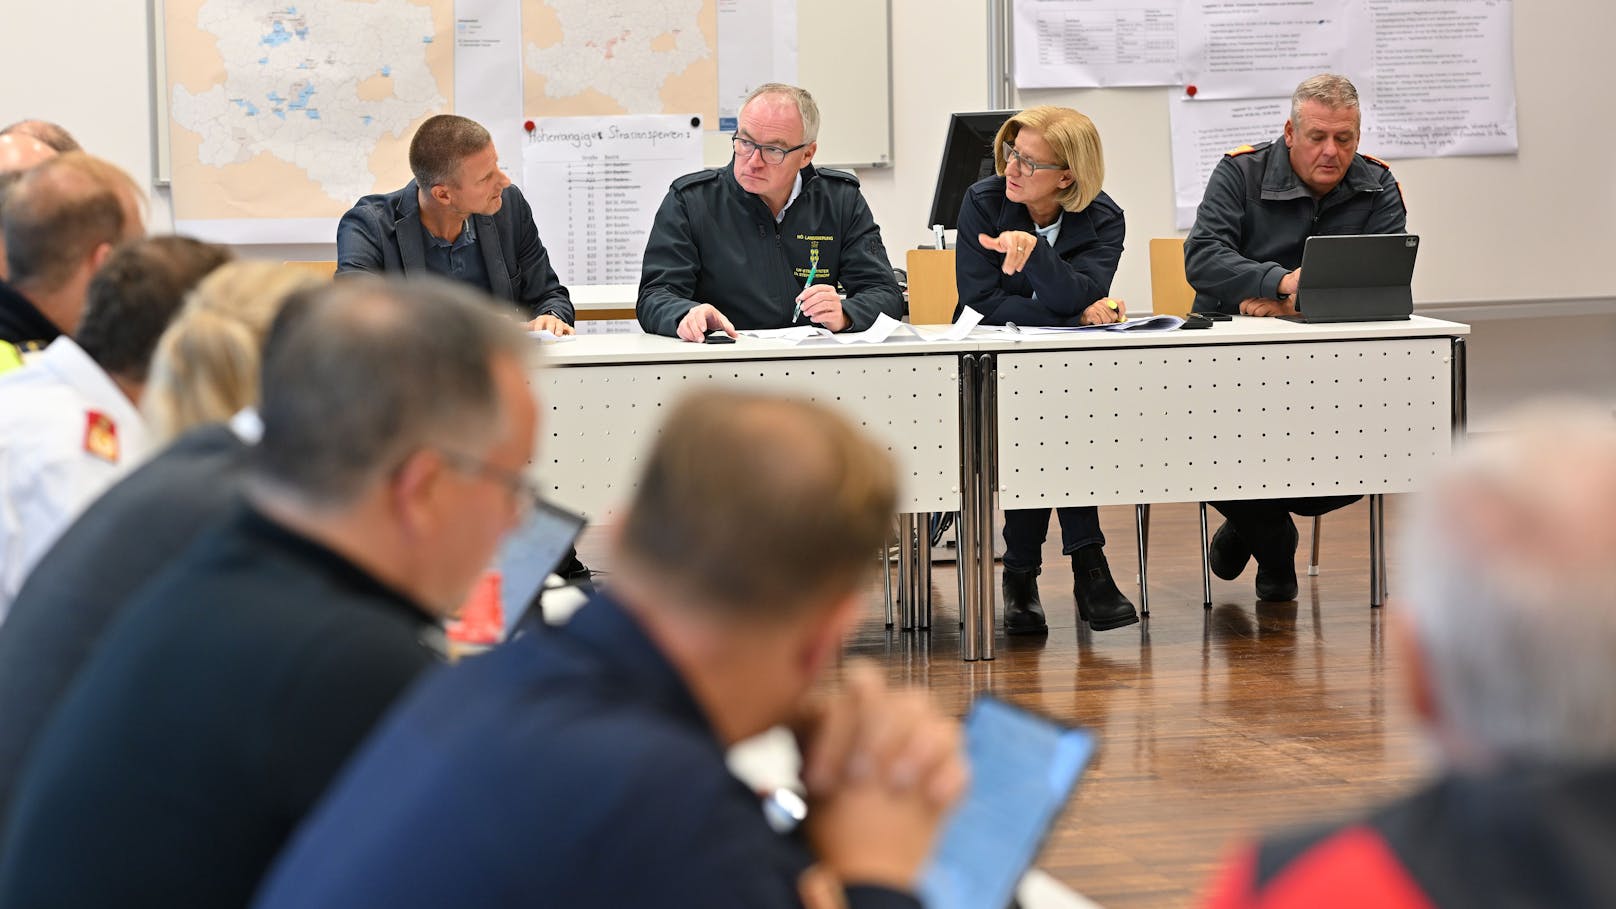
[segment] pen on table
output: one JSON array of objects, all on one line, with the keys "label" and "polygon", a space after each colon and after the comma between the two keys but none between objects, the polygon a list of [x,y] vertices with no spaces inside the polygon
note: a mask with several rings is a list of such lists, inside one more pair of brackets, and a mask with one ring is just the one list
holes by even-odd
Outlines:
[{"label": "pen on table", "polygon": [[[816,247],[811,253],[810,266],[803,290],[805,294],[812,285],[817,271],[818,251]],[[795,324],[802,315],[802,302],[800,298],[796,301],[793,314],[792,323]]]}]

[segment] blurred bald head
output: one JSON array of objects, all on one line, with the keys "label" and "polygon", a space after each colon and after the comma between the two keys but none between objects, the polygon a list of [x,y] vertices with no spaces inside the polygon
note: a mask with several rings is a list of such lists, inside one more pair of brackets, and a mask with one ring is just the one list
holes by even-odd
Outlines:
[{"label": "blurred bald head", "polygon": [[0,134],[0,173],[6,173],[26,170],[43,161],[58,154],[57,150],[36,138],[25,134]]},{"label": "blurred bald head", "polygon": [[145,234],[141,213],[142,195],[131,177],[109,162],[78,152],[69,152],[48,159],[30,169],[8,192],[0,218],[10,282],[64,332],[71,333],[77,329],[89,280],[117,243]]},{"label": "blurred bald head", "polygon": [[[8,134],[0,133],[0,215],[3,215],[6,197],[13,185],[19,181],[25,171],[58,153],[55,149],[34,137],[21,133]],[[0,235],[0,280],[8,280],[9,270],[6,264],[3,235]]]},{"label": "blurred bald head", "polygon": [[59,153],[82,150],[81,146],[65,128],[49,121],[30,119],[16,122],[0,130],[0,135],[25,135],[40,141]]}]

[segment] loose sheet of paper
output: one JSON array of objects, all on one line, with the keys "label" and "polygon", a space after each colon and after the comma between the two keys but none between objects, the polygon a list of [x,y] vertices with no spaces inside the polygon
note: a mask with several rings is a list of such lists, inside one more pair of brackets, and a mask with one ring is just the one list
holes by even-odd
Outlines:
[{"label": "loose sheet of paper", "polygon": [[1363,0],[1371,40],[1359,51],[1367,77],[1358,81],[1364,115],[1362,146],[1366,152],[1385,157],[1423,157],[1451,155],[1512,153],[1518,149],[1512,42],[1512,4],[1507,0]]},{"label": "loose sheet of paper", "polygon": [[1355,30],[1349,13],[1356,0],[1185,0],[1180,11],[1179,36],[1183,84],[1196,86],[1198,100],[1288,96],[1303,79],[1322,72],[1341,71]]},{"label": "loose sheet of paper", "polygon": [[673,179],[701,168],[701,133],[686,116],[649,115],[614,117],[572,117],[539,119],[523,150],[524,191],[558,277],[567,285],[634,284],[639,280],[642,255],[654,217]]},{"label": "loose sheet of paper", "polygon": [[1179,3],[1160,0],[1043,0],[1014,3],[1015,79],[1019,88],[1169,85],[1179,84],[1178,19]]},{"label": "loose sheet of paper", "polygon": [[931,340],[958,341],[966,339],[981,322],[983,318],[982,314],[967,305],[962,310],[961,314],[954,324],[947,329],[934,334],[929,332],[924,333],[916,331],[921,337]]},{"label": "loose sheet of paper", "polygon": [[739,107],[753,89],[770,81],[796,85],[798,68],[797,0],[717,0],[718,88],[719,123],[708,126],[727,133],[736,130]]},{"label": "loose sheet of paper", "polygon": [[1169,102],[1177,227],[1185,230],[1191,227],[1212,170],[1227,152],[1240,146],[1279,138],[1289,114],[1289,97],[1247,100],[1212,100],[1181,98]]},{"label": "loose sheet of paper", "polygon": [[840,344],[863,343],[881,343],[885,341],[895,333],[904,328],[905,324],[882,312],[869,329],[859,332],[848,332],[833,334],[832,338]]},{"label": "loose sheet of paper", "polygon": [[455,0],[454,59],[454,112],[477,121],[488,129],[493,138],[501,169],[522,188],[523,106],[520,6],[507,0]]},{"label": "loose sheet of paper", "polygon": [[773,329],[756,329],[738,330],[737,334],[744,337],[775,342],[793,346],[813,338],[829,338],[832,333],[827,329],[814,325],[807,325]]}]

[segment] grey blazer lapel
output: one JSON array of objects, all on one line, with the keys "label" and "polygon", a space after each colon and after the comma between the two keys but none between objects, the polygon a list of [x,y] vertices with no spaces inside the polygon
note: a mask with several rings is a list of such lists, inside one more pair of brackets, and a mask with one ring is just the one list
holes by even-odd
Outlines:
[{"label": "grey blazer lapel", "polygon": [[415,182],[411,181],[398,205],[398,217],[394,224],[395,236],[399,248],[402,268],[406,275],[419,275],[427,273],[424,251],[423,229],[420,217]]},{"label": "grey blazer lapel", "polygon": [[477,244],[480,249],[489,276],[491,295],[498,299],[515,301],[515,297],[510,278],[510,273],[505,263],[502,240],[496,221],[493,217],[482,215],[473,215],[477,233]]}]

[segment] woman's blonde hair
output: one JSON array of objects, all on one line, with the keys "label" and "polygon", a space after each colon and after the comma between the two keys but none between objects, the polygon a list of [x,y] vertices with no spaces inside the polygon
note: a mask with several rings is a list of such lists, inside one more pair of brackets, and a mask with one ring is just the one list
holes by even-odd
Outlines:
[{"label": "woman's blonde hair", "polygon": [[1002,176],[1006,171],[1005,145],[1011,143],[1023,128],[1038,130],[1056,155],[1059,163],[1072,173],[1074,182],[1056,194],[1056,201],[1063,210],[1075,212],[1084,210],[1101,192],[1104,176],[1103,151],[1098,131],[1089,117],[1073,109],[1055,106],[1039,106],[1024,110],[1007,120],[998,131],[994,144],[996,173]]},{"label": "woman's blonde hair", "polygon": [[166,441],[199,424],[226,420],[242,408],[258,404],[260,353],[269,326],[291,293],[322,283],[321,279],[305,270],[266,261],[236,261],[214,271],[189,294],[183,308],[159,339],[141,404],[155,441]]}]

